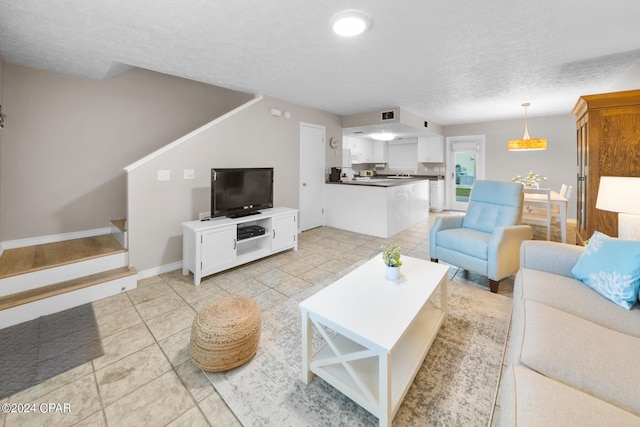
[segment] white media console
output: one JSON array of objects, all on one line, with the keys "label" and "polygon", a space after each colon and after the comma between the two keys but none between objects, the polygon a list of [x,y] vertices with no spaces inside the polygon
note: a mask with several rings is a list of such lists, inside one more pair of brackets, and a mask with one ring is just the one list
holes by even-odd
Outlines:
[{"label": "white media console", "polygon": [[[183,223],[183,275],[188,275],[190,270],[194,275],[194,284],[199,285],[203,277],[289,249],[297,250],[297,222],[298,210],[282,207],[261,210],[259,214],[236,218],[219,217],[206,221],[192,221]],[[264,229],[264,234],[238,239],[238,230],[250,226],[258,226]]]}]

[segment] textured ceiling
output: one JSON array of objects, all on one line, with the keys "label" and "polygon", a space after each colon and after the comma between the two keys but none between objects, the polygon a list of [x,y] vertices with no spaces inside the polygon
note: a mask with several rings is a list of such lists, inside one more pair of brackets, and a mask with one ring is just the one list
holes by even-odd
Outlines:
[{"label": "textured ceiling", "polygon": [[[640,1],[632,0],[480,0],[404,0],[400,1],[378,0],[273,0],[0,0],[0,53],[6,62],[97,79],[106,79],[134,66],[251,93],[258,93],[344,115],[400,106],[438,124],[446,125],[523,117],[522,102],[530,102],[529,116],[568,114],[580,95],[610,91],[634,64],[640,65]],[[328,23],[335,12],[350,8],[362,9],[372,17],[372,27],[360,37],[345,39],[332,34]]]}]

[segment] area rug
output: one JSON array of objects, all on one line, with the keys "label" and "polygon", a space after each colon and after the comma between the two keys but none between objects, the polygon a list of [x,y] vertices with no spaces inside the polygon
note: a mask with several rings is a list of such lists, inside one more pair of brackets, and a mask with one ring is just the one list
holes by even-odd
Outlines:
[{"label": "area rug", "polygon": [[[393,421],[393,426],[487,426],[491,418],[510,319],[512,299],[483,290],[448,282],[449,313],[426,358]],[[297,301],[288,301],[264,312],[262,336],[258,353],[248,364],[227,372],[206,374],[220,395],[244,426],[377,426],[379,420],[315,375],[311,384],[305,385],[301,379],[301,316]],[[321,342],[317,338],[313,345],[317,345]],[[434,295],[434,302],[440,299]]]},{"label": "area rug", "polygon": [[103,355],[97,324],[91,304],[84,305],[39,318],[0,330],[0,400]]}]

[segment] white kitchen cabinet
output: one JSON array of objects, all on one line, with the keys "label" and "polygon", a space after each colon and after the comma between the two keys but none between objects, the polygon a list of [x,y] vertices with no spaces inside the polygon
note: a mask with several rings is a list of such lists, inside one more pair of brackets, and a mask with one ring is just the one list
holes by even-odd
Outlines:
[{"label": "white kitchen cabinet", "polygon": [[[297,222],[298,210],[287,208],[272,208],[262,210],[260,214],[236,218],[221,217],[206,221],[192,221],[183,223],[183,275],[188,275],[190,270],[194,275],[194,284],[199,285],[203,277],[289,249],[297,250]],[[264,234],[238,239],[238,230],[248,226],[259,226],[264,228]]]},{"label": "white kitchen cabinet", "polygon": [[372,163],[374,162],[373,157],[373,141],[363,140],[362,139],[360,143],[361,145],[361,149],[362,163]]},{"label": "white kitchen cabinet", "polygon": [[343,144],[351,150],[351,160],[352,164],[373,163],[373,145],[372,141],[364,139],[353,137],[349,137],[345,136],[343,139]]},{"label": "white kitchen cabinet", "polygon": [[444,137],[440,135],[436,136],[422,137],[418,138],[418,162],[425,163],[445,163]]},{"label": "white kitchen cabinet", "polygon": [[349,148],[343,148],[342,151],[342,160],[341,165],[343,169],[347,168],[351,168],[352,166],[351,149]]},{"label": "white kitchen cabinet", "polygon": [[443,211],[445,203],[444,198],[444,179],[437,179],[433,180],[430,180],[430,194],[429,198],[430,202],[430,210],[432,211],[439,212]]},{"label": "white kitchen cabinet", "polygon": [[346,184],[334,183],[326,183],[327,207],[327,226],[383,238],[388,238],[428,218],[429,214],[429,180],[410,180],[406,182],[389,183],[389,185],[368,185],[364,183],[350,183]]},{"label": "white kitchen cabinet", "polygon": [[373,141],[373,163],[388,163],[388,145],[387,141]]}]

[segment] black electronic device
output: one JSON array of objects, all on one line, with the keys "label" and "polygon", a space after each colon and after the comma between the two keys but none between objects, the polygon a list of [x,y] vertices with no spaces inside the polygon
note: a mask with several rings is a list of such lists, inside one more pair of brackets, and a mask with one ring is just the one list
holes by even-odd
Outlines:
[{"label": "black electronic device", "polygon": [[273,168],[212,168],[211,173],[211,217],[227,216],[232,218],[241,217],[246,215],[259,214],[259,209],[273,208],[273,178],[274,172]]},{"label": "black electronic device", "polygon": [[237,229],[237,240],[242,240],[247,239],[253,237],[264,235],[266,232],[265,228],[257,225],[250,225],[248,226],[239,226]]},{"label": "black electronic device", "polygon": [[338,167],[332,167],[330,171],[329,181],[332,182],[340,182],[341,178],[341,174],[342,168]]}]

